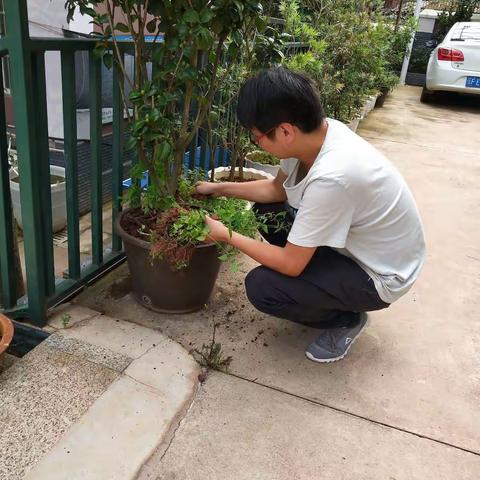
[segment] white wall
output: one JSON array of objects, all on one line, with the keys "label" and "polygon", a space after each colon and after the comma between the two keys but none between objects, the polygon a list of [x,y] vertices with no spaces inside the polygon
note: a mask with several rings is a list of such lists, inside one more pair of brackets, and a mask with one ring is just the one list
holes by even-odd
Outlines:
[{"label": "white wall", "polygon": [[27,0],[29,22],[38,23],[44,25],[59,28],[67,28],[68,26],[66,19],[67,13],[64,7],[65,0]]},{"label": "white wall", "polygon": [[92,18],[86,15],[82,16],[80,13],[76,13],[73,19],[69,25],[69,29],[74,31],[83,33],[87,34],[93,32],[93,24],[90,23]]},{"label": "white wall", "polygon": [[[437,17],[441,12],[436,10],[430,9],[425,9],[420,12],[419,18],[419,22],[418,26],[417,31],[421,32],[432,33],[434,29],[435,23]],[[480,14],[473,14],[471,21],[480,21]]]},{"label": "white wall", "polygon": [[[70,29],[84,33],[88,33],[92,31],[91,25],[87,24],[91,17],[82,17],[79,13],[71,24],[67,24],[67,12],[64,7],[65,0],[28,0],[29,31],[31,36],[40,37],[63,37],[62,28]],[[45,52],[45,66],[48,124],[49,137],[58,138],[63,138],[63,109],[62,94],[61,61],[59,52]],[[89,131],[88,114],[77,119],[77,134],[79,139],[89,139]]]}]

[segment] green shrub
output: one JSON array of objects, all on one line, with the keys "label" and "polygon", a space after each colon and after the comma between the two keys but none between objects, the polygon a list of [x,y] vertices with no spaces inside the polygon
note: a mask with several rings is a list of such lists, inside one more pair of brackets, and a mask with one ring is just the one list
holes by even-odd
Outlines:
[{"label": "green shrub", "polygon": [[403,20],[399,28],[395,32],[395,20],[382,14],[381,2],[367,2],[331,0],[322,1],[318,0],[291,1],[283,0],[280,4],[280,10],[285,19],[285,29],[299,41],[308,41],[311,46],[309,51],[291,56],[284,61],[290,69],[304,71],[317,82],[326,115],[348,123],[357,116],[364,103],[366,97],[378,91],[389,91],[397,82],[406,48],[417,23],[411,19]]},{"label": "green shrub", "polygon": [[263,164],[270,165],[279,165],[280,161],[277,157],[263,150],[253,150],[247,154],[249,160]]},{"label": "green shrub", "polygon": [[435,37],[440,43],[454,24],[458,22],[466,22],[470,21],[474,13],[480,6],[480,0],[458,0],[456,1],[451,1],[448,9],[444,10],[438,15],[435,28]]}]

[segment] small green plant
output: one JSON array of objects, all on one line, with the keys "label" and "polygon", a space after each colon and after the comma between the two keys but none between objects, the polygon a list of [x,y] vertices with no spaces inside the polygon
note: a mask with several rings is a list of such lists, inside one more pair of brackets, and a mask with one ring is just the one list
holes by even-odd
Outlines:
[{"label": "small green plant", "polygon": [[247,154],[247,158],[251,161],[256,162],[263,164],[270,165],[279,165],[280,161],[277,157],[265,151],[261,150],[253,150]]},{"label": "small green plant", "polygon": [[67,313],[64,313],[61,318],[62,326],[65,328],[67,328],[70,323],[71,319],[71,315]]},{"label": "small green plant", "polygon": [[[257,217],[251,209],[247,209],[248,203],[244,200],[236,198],[216,197],[202,197],[195,193],[194,185],[199,178],[204,178],[204,173],[189,172],[187,176],[180,179],[179,188],[182,193],[174,207],[158,217],[154,215],[147,217],[137,225],[137,231],[148,240],[151,245],[151,253],[152,259],[159,258],[167,260],[173,269],[177,270],[188,266],[194,247],[205,242],[208,236],[209,230],[205,223],[205,219],[207,215],[219,220],[227,227],[230,233],[236,232],[251,238],[255,238],[259,232],[266,231],[267,228],[273,228],[277,231],[288,228],[285,221],[285,212],[278,214],[267,214]],[[223,261],[231,261],[232,269],[237,268],[233,258],[239,251],[228,244],[218,243],[219,258]]]},{"label": "small green plant", "polygon": [[182,212],[174,224],[170,227],[169,234],[177,240],[181,245],[197,244],[205,240],[209,232],[209,230],[205,223],[205,212],[201,210],[186,210]]},{"label": "small green plant", "polygon": [[228,370],[232,361],[232,357],[230,356],[225,357],[222,351],[222,347],[220,343],[216,342],[216,331],[217,326],[214,322],[211,342],[207,344],[203,344],[200,350],[196,349],[191,350],[195,359],[202,367],[216,370],[224,372],[228,372]]}]

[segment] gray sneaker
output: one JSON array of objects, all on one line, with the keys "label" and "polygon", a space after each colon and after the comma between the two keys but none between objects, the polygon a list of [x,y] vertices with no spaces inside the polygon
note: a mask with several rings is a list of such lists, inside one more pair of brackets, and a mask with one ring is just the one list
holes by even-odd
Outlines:
[{"label": "gray sneaker", "polygon": [[323,330],[313,343],[311,343],[305,352],[306,356],[311,360],[316,362],[323,363],[333,362],[341,359],[345,356],[352,345],[367,324],[367,313],[360,313],[358,323],[351,327],[341,327]]}]

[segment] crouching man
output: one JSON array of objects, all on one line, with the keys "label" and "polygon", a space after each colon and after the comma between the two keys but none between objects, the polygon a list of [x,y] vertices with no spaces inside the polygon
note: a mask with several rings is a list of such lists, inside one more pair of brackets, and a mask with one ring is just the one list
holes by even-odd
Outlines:
[{"label": "crouching man", "polygon": [[244,84],[238,97],[238,119],[251,133],[251,140],[259,147],[281,159],[281,169],[275,179],[240,183],[217,183],[199,182],[196,188],[198,193],[216,196],[236,197],[255,202],[254,211],[259,214],[284,211],[291,227],[287,233],[277,232],[272,228],[264,236],[267,243],[248,238],[234,232],[231,236],[225,226],[217,220],[207,218],[211,239],[231,244],[261,264],[247,275],[245,282],[247,295],[251,303],[262,312],[318,329],[318,336],[306,349],[306,357],[316,362],[331,362],[343,358],[366,324],[366,312],[386,308],[409,290],[417,278],[424,262],[425,245],[422,225],[414,199],[405,181],[393,165],[375,148],[338,121],[325,117],[316,89],[309,79],[282,67],[264,71]]}]

